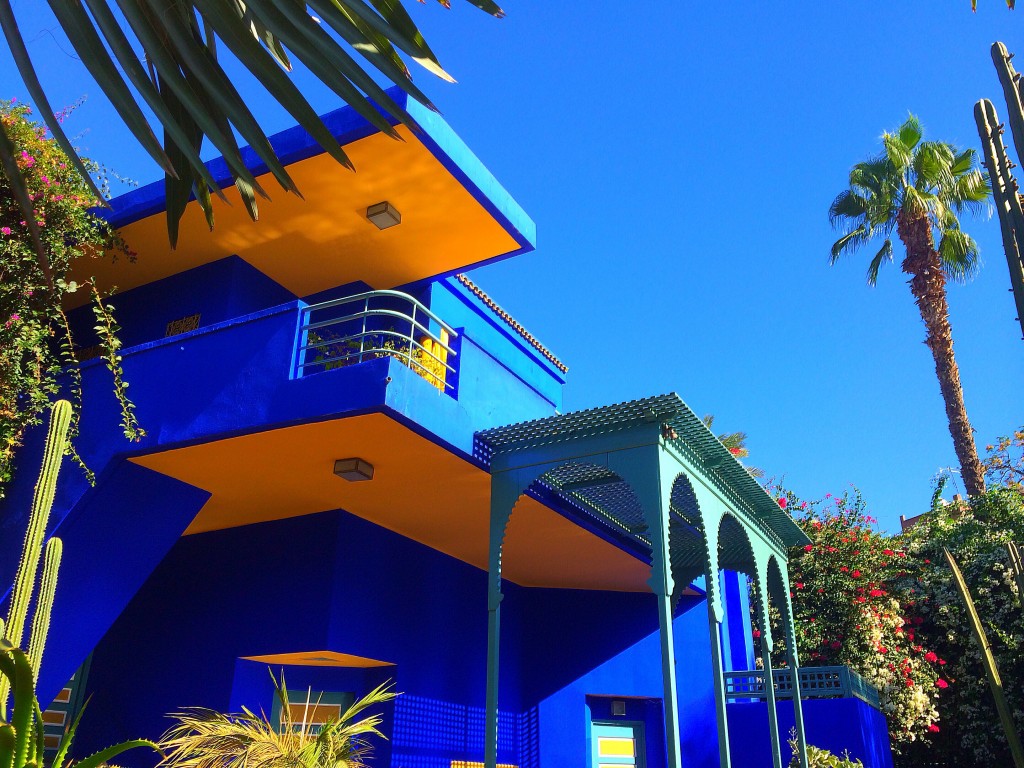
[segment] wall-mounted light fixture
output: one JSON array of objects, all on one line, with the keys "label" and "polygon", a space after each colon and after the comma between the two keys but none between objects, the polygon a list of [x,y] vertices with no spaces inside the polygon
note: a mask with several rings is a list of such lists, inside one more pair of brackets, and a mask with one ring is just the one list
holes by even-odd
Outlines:
[{"label": "wall-mounted light fixture", "polygon": [[620,717],[626,715],[626,702],[623,700],[613,700],[611,703],[611,715]]},{"label": "wall-mounted light fixture", "polygon": [[383,230],[401,223],[401,213],[392,205],[388,201],[383,201],[367,207],[366,216],[378,229]]},{"label": "wall-mounted light fixture", "polygon": [[374,468],[372,464],[360,458],[349,458],[336,460],[334,466],[334,473],[338,476],[348,481],[352,482],[367,481],[372,479],[374,474]]}]

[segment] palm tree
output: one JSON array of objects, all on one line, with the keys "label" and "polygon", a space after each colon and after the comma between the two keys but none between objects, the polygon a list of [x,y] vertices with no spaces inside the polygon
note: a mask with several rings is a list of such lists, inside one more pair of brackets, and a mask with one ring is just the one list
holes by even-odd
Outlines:
[{"label": "palm tree", "polygon": [[384,738],[379,729],[383,717],[378,713],[355,719],[369,708],[376,708],[393,700],[396,695],[385,683],[353,703],[339,716],[322,723],[314,723],[319,702],[308,693],[304,706],[296,707],[303,712],[302,719],[295,719],[291,711],[297,702],[289,699],[282,673],[280,684],[274,677],[275,692],[281,707],[281,723],[272,723],[264,715],[256,715],[244,707],[242,713],[226,714],[203,708],[194,708],[171,715],[178,721],[161,738],[160,747],[165,756],[158,768],[237,768],[242,765],[263,768],[366,768],[374,747],[369,737]]},{"label": "palm tree", "polygon": [[[724,433],[716,436],[719,441],[737,460],[749,457],[749,450],[746,445],[747,437],[746,432],[734,432],[732,433]],[[750,466],[742,465],[752,477],[758,479],[764,476],[764,470],[757,467]],[[711,431],[715,418],[713,414],[708,414],[701,418],[705,426]]]},{"label": "palm tree", "polygon": [[[412,124],[408,115],[380,86],[371,73],[401,87],[411,97],[433,109],[429,99],[415,86],[401,53],[442,79],[451,81],[400,0],[126,0],[49,0],[50,6],[71,45],[140,144],[166,173],[169,235],[173,247],[179,220],[191,195],[195,195],[212,227],[211,196],[223,194],[199,157],[202,146],[207,139],[226,160],[250,217],[257,218],[256,197],[267,195],[241,157],[235,133],[247,142],[285,191],[300,193],[250,110],[220,62],[226,54],[241,64],[339,164],[352,168],[348,157],[289,77],[293,58],[382,132],[397,138],[395,129],[380,110],[401,123]],[[55,138],[86,180],[90,176],[57,120],[37,76],[10,1],[0,0],[0,24],[20,75]],[[41,269],[47,269],[30,200],[15,161],[13,144],[0,123],[0,165],[10,180],[36,243]],[[504,14],[494,0],[466,0],[497,18]],[[148,106],[164,129],[161,144],[142,110]],[[94,184],[92,193],[103,199]]]},{"label": "palm tree", "polygon": [[923,130],[917,118],[911,115],[895,132],[882,134],[883,153],[854,166],[849,174],[849,187],[836,197],[829,210],[831,224],[846,231],[831,247],[830,264],[835,264],[842,254],[854,251],[879,237],[882,244],[868,264],[867,281],[874,286],[882,263],[893,260],[893,236],[894,231],[907,251],[902,267],[926,328],[925,343],[932,353],[954,447],[968,495],[977,496],[985,491],[984,475],[964,403],[957,362],[954,355],[945,281],[967,282],[980,267],[977,243],[961,229],[958,215],[966,209],[978,212],[986,210],[991,193],[988,176],[979,170],[974,149],[961,150],[944,142],[922,141]]}]

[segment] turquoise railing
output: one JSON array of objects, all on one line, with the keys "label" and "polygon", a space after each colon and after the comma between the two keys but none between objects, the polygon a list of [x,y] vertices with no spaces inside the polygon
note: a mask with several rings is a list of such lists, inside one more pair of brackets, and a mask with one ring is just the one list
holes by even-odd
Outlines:
[{"label": "turquoise railing", "polygon": [[[875,708],[880,708],[879,692],[860,675],[846,666],[830,666],[826,667],[803,667],[799,669],[801,698],[859,698]],[[726,694],[727,700],[764,700],[766,696],[763,670],[748,671],[725,672]],[[776,699],[792,698],[792,671],[788,669],[774,669],[773,675]]]},{"label": "turquoise railing", "polygon": [[400,291],[377,290],[311,305],[303,308],[298,331],[295,375],[299,377],[384,357],[396,358],[443,392],[453,393],[455,368],[452,364],[456,354],[450,342],[458,336],[453,329],[414,297]]}]

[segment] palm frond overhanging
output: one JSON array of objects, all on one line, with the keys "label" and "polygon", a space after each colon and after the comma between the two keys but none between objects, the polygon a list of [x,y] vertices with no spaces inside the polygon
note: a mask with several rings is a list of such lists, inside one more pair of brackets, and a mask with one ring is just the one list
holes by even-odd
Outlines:
[{"label": "palm frond overhanging", "polygon": [[967,414],[954,353],[945,281],[965,282],[975,275],[980,266],[979,249],[973,238],[961,229],[959,215],[965,212],[986,213],[991,195],[989,177],[978,168],[978,157],[973,149],[961,150],[948,143],[923,140],[924,130],[916,117],[910,116],[895,132],[882,135],[883,151],[877,156],[853,166],[849,176],[849,186],[836,197],[829,210],[831,224],[844,232],[831,247],[830,264],[835,264],[841,256],[872,244],[867,271],[867,283],[875,285],[882,265],[893,260],[895,235],[904,244],[906,255],[901,265],[927,330],[925,342],[933,356],[951,434],[967,492],[974,497],[985,491],[984,477]]},{"label": "palm frond overhanging", "polygon": [[[223,194],[199,157],[204,141],[209,141],[226,160],[249,215],[257,217],[257,198],[268,195],[241,158],[236,133],[246,141],[284,190],[300,193],[220,59],[225,54],[237,60],[339,164],[352,168],[349,158],[288,75],[294,59],[378,129],[392,137],[398,134],[382,112],[401,123],[410,124],[408,114],[385,92],[371,72],[401,87],[409,96],[433,109],[431,102],[414,83],[402,54],[437,76],[451,81],[400,0],[133,0],[47,0],[73,48],[140,144],[166,173],[168,237],[176,245],[178,224],[191,195],[195,196],[213,227],[212,196]],[[23,82],[57,141],[87,180],[89,175],[56,118],[34,68],[10,1],[0,0],[0,24]],[[26,192],[13,161],[11,144],[0,124],[0,160],[28,214],[25,221],[34,235],[38,233]],[[504,12],[491,0],[466,1],[499,18]],[[157,138],[142,109],[145,104],[163,127],[162,141]]]},{"label": "palm frond overhanging", "polygon": [[[165,733],[160,743],[165,756],[160,768],[244,768],[249,765],[264,768],[364,768],[373,751],[372,738],[384,738],[379,729],[382,719],[379,708],[397,697],[388,684],[383,684],[350,705],[340,716],[321,723],[314,723],[313,714],[320,703],[307,691],[304,704],[290,700],[283,675],[279,683],[274,677],[276,694],[281,707],[281,723],[275,723],[244,708],[242,713],[226,714],[203,708],[195,708],[174,714],[177,723]],[[300,719],[293,716],[293,707],[303,714]]]}]

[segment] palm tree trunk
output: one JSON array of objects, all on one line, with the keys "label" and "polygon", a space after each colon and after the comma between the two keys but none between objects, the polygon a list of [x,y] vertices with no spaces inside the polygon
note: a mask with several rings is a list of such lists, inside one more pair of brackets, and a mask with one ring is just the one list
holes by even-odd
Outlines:
[{"label": "palm tree trunk", "polygon": [[906,249],[907,255],[902,265],[902,270],[910,276],[909,284],[927,331],[925,342],[932,353],[948,420],[949,429],[960,466],[965,489],[970,496],[979,496],[985,492],[984,474],[965,407],[958,369],[954,354],[944,276],[939,255],[935,249],[930,222],[926,215],[912,215],[902,211],[898,218],[898,234]]}]

